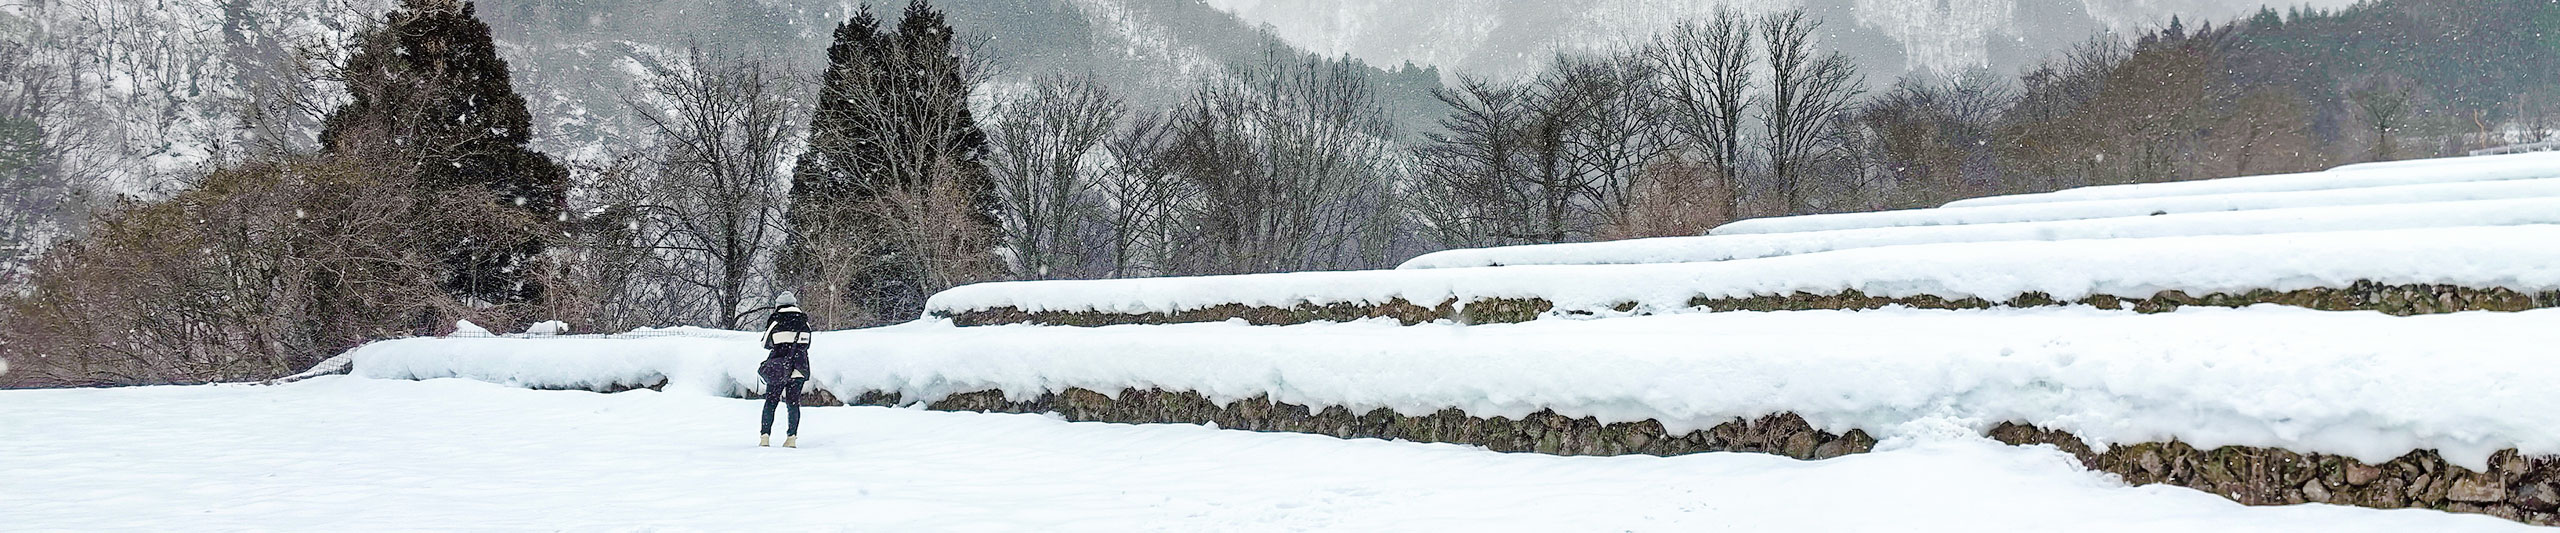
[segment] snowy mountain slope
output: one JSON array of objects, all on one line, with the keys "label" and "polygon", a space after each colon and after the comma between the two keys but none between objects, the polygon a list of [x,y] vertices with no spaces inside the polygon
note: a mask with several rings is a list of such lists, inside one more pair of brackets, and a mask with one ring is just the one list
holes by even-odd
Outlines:
[{"label": "snowy mountain slope", "polygon": [[[2187,16],[2191,25],[2200,20],[2228,20],[2255,10],[2262,3],[2191,0],[1638,0],[1602,2],[1559,2],[1540,0],[1207,0],[1210,4],[1272,29],[1292,43],[1326,54],[1346,54],[1383,65],[1409,61],[1448,69],[1511,76],[1527,74],[1549,50],[1602,51],[1642,40],[1679,22],[1725,6],[1756,13],[1801,7],[1830,21],[1830,39],[1886,81],[1907,70],[1951,71],[1978,66],[2009,73],[2047,53],[2077,43],[2100,31],[2128,32],[2164,25],[2172,13]],[[2302,3],[2330,7],[2348,5],[2352,0],[2313,0],[2305,2],[2265,2],[2280,7]]]},{"label": "snowy mountain slope", "polygon": [[2488,516],[2330,506],[2244,507],[2201,491],[2131,486],[2080,469],[2060,451],[1951,436],[1897,440],[1878,452],[1812,463],[1759,454],[1592,458],[1493,453],[1459,446],[1214,430],[1197,426],[1066,423],[1036,415],[993,415],[860,407],[809,408],[801,450],[753,448],[755,402],[681,394],[532,391],[458,380],[415,382],[327,378],[286,387],[161,387],[0,392],[0,433],[45,437],[0,439],[0,479],[43,481],[0,483],[0,511],[14,528],[42,530],[546,530],[1217,531],[1618,530],[1641,531],[1969,531],[2011,529],[2030,524],[2093,532],[2442,531],[2532,531]]},{"label": "snowy mountain slope", "polygon": [[[47,61],[60,62],[84,99],[78,124],[90,125],[108,147],[93,154],[116,175],[115,191],[144,193],[204,164],[270,143],[289,149],[312,149],[320,118],[344,97],[323,75],[326,63],[344,53],[352,35],[397,3],[393,0],[172,0],[145,3],[96,0],[0,4],[0,28],[23,27]],[[571,159],[599,157],[604,146],[632,146],[639,131],[623,101],[647,76],[644,66],[680,57],[689,45],[779,58],[813,77],[836,25],[850,17],[863,2],[671,0],[477,2],[477,15],[489,25],[536,120],[536,149]],[[988,51],[999,63],[999,83],[1015,84],[1056,73],[1092,73],[1136,103],[1172,103],[1198,80],[1259,56],[1266,45],[1287,46],[1230,15],[1189,0],[973,0],[937,2],[957,29],[989,37]],[[275,128],[262,128],[242,118],[251,107],[291,104]],[[904,0],[871,0],[874,12],[893,22]],[[1391,84],[1399,101],[1427,99],[1427,87]],[[311,69],[293,71],[292,58],[312,58]]]},{"label": "snowy mountain slope", "polygon": [[[34,73],[61,80],[64,96],[76,102],[45,118],[54,142],[81,145],[65,164],[83,177],[99,175],[114,192],[141,192],[164,186],[203,163],[272,146],[307,149],[316,139],[318,118],[303,111],[333,107],[340,89],[297,63],[332,61],[367,17],[389,0],[305,0],[120,2],[105,0],[0,3],[0,25],[29,47]],[[243,116],[254,107],[272,116],[271,122],[255,122]]]}]

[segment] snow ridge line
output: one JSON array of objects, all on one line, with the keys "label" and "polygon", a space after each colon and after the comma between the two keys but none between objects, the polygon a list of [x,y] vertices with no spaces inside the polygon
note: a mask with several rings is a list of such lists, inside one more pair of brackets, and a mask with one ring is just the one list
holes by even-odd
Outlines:
[{"label": "snow ridge line", "polygon": [[2242,193],[2146,198],[2082,200],[1986,206],[1968,206],[1759,218],[1738,221],[1712,229],[1710,235],[1772,234],[1894,227],[1944,226],[2081,220],[2198,213],[2239,212],[2292,208],[2366,206],[2438,202],[2494,200],[2560,196],[2560,178],[2552,178],[2560,169],[2546,165],[2523,170],[2538,177],[2528,179],[2409,185],[2349,189]]},{"label": "snow ridge line", "polygon": [[2544,224],[2560,224],[2560,197],[2544,197],[2335,207],[2311,207],[2225,212],[2172,214],[2078,220],[1931,226],[1904,226],[1771,234],[1693,236],[1447,250],[1420,255],[1397,266],[1399,270],[1566,264],[1633,264],[1729,261],[1875,247],[1963,242],[2044,241],[2262,234]]},{"label": "snow ridge line", "polygon": [[2513,312],[2560,307],[2560,291],[2526,293],[2504,288],[2481,289],[2448,285],[2391,285],[2360,280],[2343,288],[2315,288],[2280,292],[2262,289],[2237,294],[2215,293],[2195,297],[2174,289],[2144,298],[2127,298],[2101,294],[2073,301],[2058,300],[2038,291],[1996,302],[1974,297],[1952,299],[1929,295],[1902,297],[1871,296],[1855,291],[1821,295],[1806,293],[1729,298],[1693,297],[1685,308],[1651,309],[1629,301],[1602,310],[1570,309],[1558,312],[1554,303],[1541,298],[1492,299],[1463,302],[1452,299],[1427,308],[1398,298],[1377,306],[1301,303],[1294,307],[1225,305],[1167,313],[1126,314],[1091,311],[1026,311],[1010,307],[947,314],[937,311],[934,318],[948,319],[963,327],[1019,324],[1090,327],[1243,321],[1257,326],[1392,319],[1408,326],[1445,320],[1465,324],[1521,323],[1547,316],[1641,316],[1695,312],[1843,310],[1870,310],[1891,307],[1942,310],[2045,307],[2074,305],[2148,313],[2169,313],[2185,307],[2235,308],[2256,305],[2277,305],[2327,311],[2376,311],[2398,316],[2478,311]]},{"label": "snow ridge line", "polygon": [[2353,164],[2316,172],[2235,177],[2192,181],[2091,186],[2051,192],[1982,197],[1949,202],[1943,207],[1977,207],[2096,200],[2110,200],[2266,192],[2302,192],[2429,184],[2511,180],[2560,176],[2560,153],[2533,153],[2489,156],[2461,157]]},{"label": "snow ridge line", "polygon": [[996,282],[959,287],[934,295],[926,307],[932,316],[957,317],[969,312],[1012,308],[1023,313],[1086,312],[1133,315],[1174,314],[1231,305],[1285,309],[1342,304],[1379,307],[1399,299],[1418,306],[1509,299],[1544,299],[1556,310],[1602,314],[1621,308],[1664,310],[1688,307],[1693,300],[1746,299],[1798,294],[2006,301],[2038,292],[2056,301],[2080,301],[2104,294],[2122,299],[2152,299],[2170,291],[2199,295],[2353,288],[2360,282],[2390,286],[2443,286],[2533,294],[2560,290],[2560,246],[2560,224],[2275,234],[2060,241],[1971,242],[1866,248],[1723,262],[1614,265],[1548,265],[1476,268],[1326,272],[1082,281]]}]

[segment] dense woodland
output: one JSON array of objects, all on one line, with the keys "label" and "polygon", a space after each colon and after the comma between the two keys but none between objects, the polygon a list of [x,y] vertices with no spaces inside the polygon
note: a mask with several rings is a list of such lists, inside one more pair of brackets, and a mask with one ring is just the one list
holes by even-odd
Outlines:
[{"label": "dense woodland", "polygon": [[[334,82],[345,97],[316,100],[283,87],[242,113],[283,140],[304,129],[316,143],[277,142],[240,150],[162,195],[107,195],[88,179],[60,80],[20,42],[0,40],[0,211],[0,245],[26,249],[24,264],[0,270],[0,355],[16,367],[0,384],[47,386],[191,382],[275,378],[372,339],[447,333],[458,318],[507,330],[557,318],[586,333],[655,326],[742,327],[775,291],[797,290],[821,327],[857,327],[913,320],[934,291],[972,282],[1380,268],[1430,249],[1697,234],[1734,218],[1920,207],[1985,194],[2313,170],[2346,163],[2462,154],[2475,148],[2550,140],[2560,84],[2560,6],[2539,0],[2375,0],[2337,11],[2266,10],[2244,20],[2166,24],[2141,36],[2104,35],[2023,72],[1926,73],[1876,81],[1822,42],[1826,22],[1802,13],[1722,14],[1686,23],[1642,46],[1599,55],[1555,55],[1522,80],[1453,74],[1422,103],[1395,96],[1413,77],[1273,46],[1166,99],[1118,94],[1093,73],[1060,72],[1000,91],[985,45],[999,29],[955,27],[922,0],[898,12],[863,12],[838,26],[821,62],[762,56],[707,42],[648,70],[647,81],[618,96],[646,127],[639,139],[575,157],[533,150],[534,122],[475,6],[455,0],[408,0],[346,44],[270,65]],[[41,218],[81,229],[44,247],[20,231]]]}]

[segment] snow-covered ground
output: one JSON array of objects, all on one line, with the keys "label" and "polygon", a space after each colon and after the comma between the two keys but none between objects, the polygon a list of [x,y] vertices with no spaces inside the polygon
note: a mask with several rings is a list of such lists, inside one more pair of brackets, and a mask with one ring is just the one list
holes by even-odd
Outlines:
[{"label": "snow-covered ground", "polygon": [[[2513,447],[2532,455],[2560,453],[2559,395],[2560,367],[2544,364],[2546,347],[2560,344],[2560,310],[2394,317],[2374,312],[2325,312],[2275,306],[2146,314],[2081,307],[1967,311],[1888,310],[1712,313],[1468,326],[1371,321],[1270,327],[1225,323],[1087,328],[1027,326],[957,327],[931,322],[818,335],[812,349],[814,384],[830,390],[895,392],[915,401],[998,388],[1023,399],[1077,387],[1114,394],[1127,387],[1193,391],[1223,402],[1263,396],[1299,405],[1389,408],[1415,417],[1454,407],[1479,417],[1520,417],[1542,409],[1609,422],[1657,420],[1676,434],[1770,413],[1794,412],[1819,429],[1891,437],[1938,430],[1931,420],[1954,420],[1974,433],[2011,420],[2071,432],[2098,446],[2178,439],[2202,448],[2239,445],[2341,454],[2378,464],[2417,449],[2436,449],[2456,464],[2483,469],[2492,451]],[[693,331],[689,336],[628,339],[414,339],[377,343],[355,351],[355,376],[401,379],[461,378],[545,388],[613,388],[665,381],[666,392],[714,397],[752,389],[761,353],[752,333]]]},{"label": "snow-covered ground", "polygon": [[2194,181],[2096,186],[2041,193],[1984,197],[1949,202],[1945,207],[1976,207],[2071,201],[2107,200],[2242,193],[2309,191],[2411,185],[2560,177],[2560,153],[2528,153],[2504,155],[2424,159],[2347,165],[2320,172],[2237,177]]},{"label": "snow-covered ground", "polygon": [[1789,233],[1718,235],[1447,250],[1423,255],[1401,264],[1398,269],[1412,269],[1565,264],[1628,264],[1723,261],[1884,246],[1968,242],[2081,240],[2483,226],[2560,224],[2560,197],[2273,209],[2073,220],[1937,226],[1903,226]]},{"label": "snow-covered ground", "polygon": [[2170,214],[2329,206],[2375,205],[2560,196],[2560,178],[2405,185],[2331,190],[2259,192],[2144,198],[2087,200],[1970,207],[1955,207],[1777,217],[1742,220],[1712,229],[1711,235],[1784,233],[1906,226],[1935,226],[2094,219]]},{"label": "snow-covered ground", "polygon": [[1196,426],[1068,423],[1037,415],[993,415],[859,407],[810,408],[801,449],[753,448],[756,402],[677,393],[532,391],[458,379],[419,382],[329,377],[291,385],[0,391],[0,530],[328,530],[1391,531],[1969,531],[1996,530],[2142,531],[2535,531],[2487,516],[2316,505],[2244,507],[2208,493],[2164,486],[2126,487],[2048,448],[2012,447],[1954,433],[1889,440],[1875,453],[1809,462],[1757,454],[1598,458],[1495,453],[1459,446],[1219,430]]},{"label": "snow-covered ground", "polygon": [[2560,289],[2560,246],[2560,224],[2094,240],[1969,242],[1877,247],[1719,262],[1617,265],[1548,265],[1105,280],[985,283],[954,288],[931,297],[927,308],[946,313],[1009,307],[1030,311],[1173,312],[1229,304],[1290,307],[1305,303],[1384,303],[1396,298],[1431,306],[1446,300],[1540,297],[1565,310],[1605,310],[1626,301],[1663,313],[1688,308],[1690,297],[1731,298],[1797,293],[1834,294],[1849,290],[1885,297],[1936,296],[2004,301],[2030,291],[2069,301],[2099,294],[2145,299],[2167,289],[2199,294],[2348,286],[2359,279],[2391,284],[2440,284],[2533,291]]}]

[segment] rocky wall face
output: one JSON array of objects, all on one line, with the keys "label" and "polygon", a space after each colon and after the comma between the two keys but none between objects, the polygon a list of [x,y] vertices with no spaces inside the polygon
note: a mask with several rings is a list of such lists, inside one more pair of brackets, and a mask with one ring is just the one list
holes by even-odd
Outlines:
[{"label": "rocky wall face", "polygon": [[2536,525],[2560,525],[2560,456],[2524,456],[2511,449],[2493,455],[2487,472],[2476,472],[2448,463],[2432,451],[2419,450],[2374,466],[2350,458],[2324,454],[2302,454],[2274,448],[2230,447],[2201,450],[2180,442],[2120,445],[2100,454],[2069,433],[2007,423],[1992,431],[1990,437],[2012,444],[2051,444],[2078,457],[2087,468],[2114,474],[2133,484],[2171,484],[2214,493],[2248,505],[2279,505],[2321,503],[2378,508],[2420,508],[2483,514]]},{"label": "rocky wall face", "polygon": [[1114,325],[1204,323],[1241,319],[1256,325],[1284,325],[1317,322],[1342,322],[1383,318],[1394,319],[1408,326],[1442,320],[1451,320],[1466,323],[1514,323],[1532,320],[1553,308],[1552,303],[1542,299],[1485,299],[1462,303],[1452,298],[1427,307],[1398,298],[1379,305],[1340,303],[1324,305],[1304,303],[1294,307],[1254,306],[1230,304],[1170,313],[1127,314],[1092,311],[1052,311],[1032,312],[1006,307],[951,314],[936,311],[935,316],[949,318],[961,326],[1020,324],[1093,327]]},{"label": "rocky wall face", "polygon": [[[1474,417],[1453,408],[1422,416],[1404,416],[1386,408],[1357,413],[1339,406],[1311,407],[1257,398],[1222,404],[1195,393],[1129,389],[1116,398],[1082,388],[1011,402],[1000,390],[954,395],[926,404],[933,410],[1057,414],[1068,420],[1098,422],[1215,424],[1220,428],[1475,445],[1496,451],[1578,455],[1640,454],[1666,456],[1708,452],[1759,452],[1815,460],[1871,451],[1877,442],[1860,429],[1837,435],[1815,429],[1799,416],[1783,412],[1673,436],[1657,421],[1607,423],[1542,411],[1518,419]],[[2180,442],[2125,444],[2098,453],[2070,433],[2011,423],[1995,427],[1989,437],[2014,445],[2052,445],[2079,458],[2088,469],[2115,474],[2131,484],[2168,484],[2208,491],[2247,505],[2282,505],[2312,502],[2379,508],[2423,508],[2488,515],[2536,525],[2560,524],[2560,456],[2523,456],[2510,449],[2494,456],[2488,472],[2475,472],[2448,463],[2431,451],[2417,451],[2375,466],[2335,455],[2296,453],[2274,448],[2226,447],[2204,450]],[[868,392],[851,397],[856,405],[899,406],[911,403],[894,394]]]},{"label": "rocky wall face", "polygon": [[[2446,285],[2391,285],[2362,280],[2343,288],[2318,288],[2287,291],[2259,290],[2236,294],[2216,293],[2196,296],[2180,291],[2163,291],[2145,299],[2100,295],[2066,302],[2042,293],[2028,293],[1999,303],[1976,298],[1950,299],[1936,296],[1892,297],[1871,296],[1857,291],[1828,294],[1801,293],[1733,298],[1695,297],[1687,302],[1691,310],[1715,312],[1872,309],[1895,306],[1929,309],[1973,309],[2082,305],[2147,313],[2171,312],[2184,307],[2239,307],[2272,304],[2331,311],[2376,311],[2402,316],[2473,311],[2511,312],[2560,306],[2560,291],[2530,293],[2504,288],[2475,288]],[[1440,302],[1428,308],[1399,298],[1382,305],[1333,304],[1327,305],[1304,304],[1288,308],[1234,304],[1170,313],[1127,314],[1092,311],[1056,311],[1028,312],[1009,307],[949,314],[934,312],[962,326],[1017,324],[1092,326],[1220,322],[1239,318],[1255,325],[1288,325],[1315,322],[1391,318],[1408,325],[1444,320],[1473,324],[1525,322],[1558,310],[1551,301],[1535,298]],[[1639,305],[1629,302],[1610,307],[1615,312],[1643,312]],[[1598,310],[1570,309],[1566,313],[1591,314]]]}]

